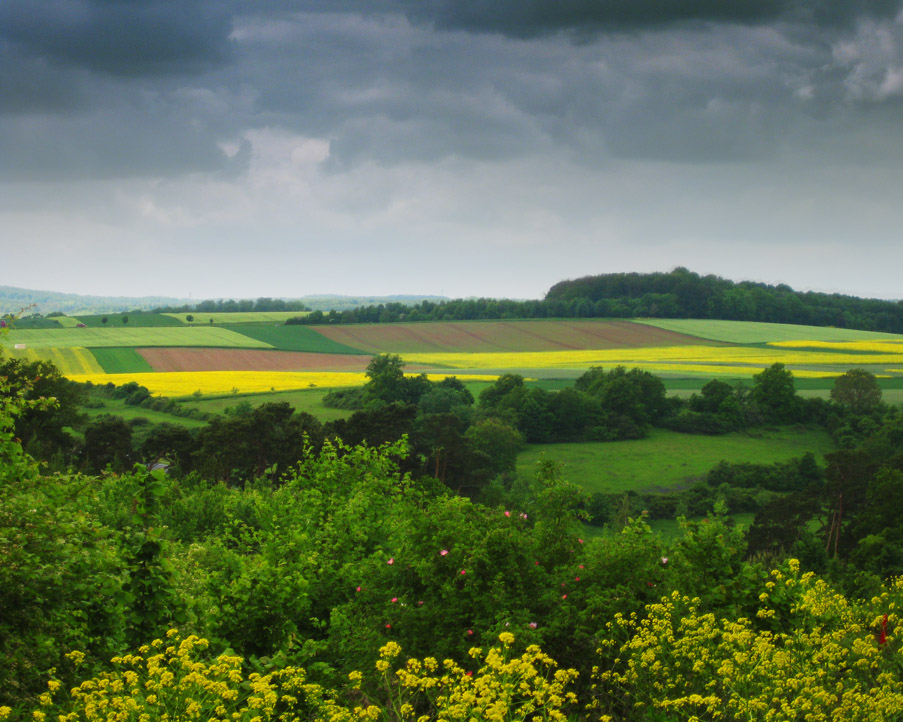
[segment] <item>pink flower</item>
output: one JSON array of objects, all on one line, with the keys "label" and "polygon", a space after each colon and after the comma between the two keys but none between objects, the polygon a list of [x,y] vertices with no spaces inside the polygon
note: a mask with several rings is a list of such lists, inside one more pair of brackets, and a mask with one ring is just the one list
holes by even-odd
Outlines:
[{"label": "pink flower", "polygon": [[578,543],[582,544],[584,543],[582,538],[578,538]]},{"label": "pink flower", "polygon": [[362,587],[361,586],[357,586],[356,588],[356,592],[360,592],[362,591]]},{"label": "pink flower", "polygon": [[661,562],[663,565],[668,563],[668,558],[667,556],[663,556],[662,558],[661,556]]},{"label": "pink flower", "polygon": [[397,602],[397,597],[393,597],[391,600],[392,604],[393,603]]},{"label": "pink flower", "polygon": [[504,514],[506,517],[510,517],[511,516],[511,512],[506,510],[505,512],[504,510]]},{"label": "pink flower", "polygon": [[468,636],[472,636],[473,634],[473,630],[468,628],[467,633]]},{"label": "pink flower", "polygon": [[567,599],[567,594],[563,594],[561,598],[564,600],[565,599]]},{"label": "pink flower", "polygon": [[418,606],[422,606],[424,603],[423,601],[419,601],[417,602]]},{"label": "pink flower", "polygon": [[537,628],[537,626],[538,626],[536,622],[530,622],[528,626],[533,629]]},{"label": "pink flower", "polygon": [[392,625],[389,623],[388,622],[385,626],[385,628],[390,629],[392,628]]},{"label": "pink flower", "polygon": [[539,561],[535,561],[534,563],[537,567],[539,565]]},{"label": "pink flower", "polygon": [[576,578],[575,576],[575,581],[580,581],[580,577],[578,575]]},{"label": "pink flower", "polygon": [[584,565],[582,564],[581,564],[577,566],[579,567],[577,568],[584,569]]},{"label": "pink flower", "polygon": [[394,557],[390,557],[387,562],[387,564],[391,565],[394,564]]},{"label": "pink flower", "polygon": [[527,519],[528,516],[527,513],[521,513],[520,516],[521,518],[526,519]]},{"label": "pink flower", "polygon": [[440,556],[445,556],[449,553],[448,550],[444,549],[443,548],[440,552]]},{"label": "pink flower", "polygon": [[465,575],[466,574],[466,570],[462,569],[460,572],[461,575]]}]

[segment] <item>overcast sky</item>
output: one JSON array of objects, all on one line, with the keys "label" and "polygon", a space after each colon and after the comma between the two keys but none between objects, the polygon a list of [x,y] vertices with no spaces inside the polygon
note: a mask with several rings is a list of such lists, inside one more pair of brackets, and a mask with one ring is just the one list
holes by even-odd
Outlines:
[{"label": "overcast sky", "polygon": [[903,0],[159,0],[1,0],[0,13],[0,285],[102,295],[166,295],[195,298],[408,293],[536,298],[558,280],[614,271],[665,271],[680,265],[702,273],[860,295],[903,298]]}]

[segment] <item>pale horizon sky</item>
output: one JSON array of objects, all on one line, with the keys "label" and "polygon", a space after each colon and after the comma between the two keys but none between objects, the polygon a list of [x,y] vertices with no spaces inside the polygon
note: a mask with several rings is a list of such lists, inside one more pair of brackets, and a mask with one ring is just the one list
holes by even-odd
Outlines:
[{"label": "pale horizon sky", "polygon": [[734,2],[639,0],[276,0],[267,3],[197,0],[5,0],[0,15],[0,285],[102,296],[229,298],[415,294],[539,298],[559,280],[603,273],[665,271],[682,265],[698,273],[867,297],[902,298],[903,229],[903,0],[826,3],[815,0],[738,0]]}]

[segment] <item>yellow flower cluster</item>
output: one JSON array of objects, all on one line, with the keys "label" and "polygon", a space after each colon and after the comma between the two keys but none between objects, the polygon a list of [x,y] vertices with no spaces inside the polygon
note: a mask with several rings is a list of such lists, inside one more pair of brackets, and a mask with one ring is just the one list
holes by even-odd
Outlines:
[{"label": "yellow flower cluster", "polygon": [[[304,669],[289,667],[266,674],[243,675],[241,657],[221,655],[208,662],[202,661],[208,642],[195,636],[182,637],[172,629],[165,640],[159,638],[135,653],[112,659],[114,670],[81,683],[69,692],[68,699],[53,701],[60,691],[60,683],[52,678],[31,717],[34,722],[137,722],[177,721],[220,722],[373,722],[390,719],[394,722],[427,722],[433,718],[450,722],[477,720],[492,722],[567,722],[564,709],[577,703],[574,693],[565,689],[577,677],[577,671],[556,669],[555,662],[534,645],[519,656],[512,656],[513,634],[500,634],[501,647],[492,647],[484,658],[480,649],[471,650],[471,657],[482,664],[476,673],[468,672],[452,660],[410,659],[393,672],[392,668],[402,649],[392,641],[381,648],[376,667],[389,698],[386,706],[342,704],[321,686],[307,681]],[[349,697],[361,699],[362,672],[350,673]],[[77,664],[84,657],[79,651],[68,655]],[[9,708],[0,708],[0,721],[10,714]]]},{"label": "yellow flower cluster", "polygon": [[453,660],[445,660],[440,664],[435,658],[411,659],[391,674],[390,662],[402,651],[393,641],[381,648],[377,668],[382,674],[384,686],[389,698],[392,717],[400,722],[426,722],[433,719],[453,722],[475,720],[491,722],[517,722],[528,719],[535,722],[564,722],[568,719],[565,710],[578,702],[575,694],[565,688],[578,677],[574,669],[556,669],[556,663],[535,645],[530,645],[520,656],[512,655],[511,648],[515,641],[513,634],[504,631],[499,637],[500,647],[491,647],[484,657],[482,648],[472,648],[469,655],[481,666],[475,671],[466,671]]},{"label": "yellow flower cluster", "polygon": [[41,696],[41,707],[31,717],[38,722],[50,717],[57,722],[148,722],[159,720],[242,722],[287,722],[307,717],[338,722],[372,719],[372,716],[350,715],[327,694],[320,685],[309,683],[302,668],[288,667],[266,675],[253,673],[245,677],[240,656],[220,655],[208,663],[199,659],[208,646],[206,640],[191,636],[182,639],[176,630],[169,630],[166,640],[158,639],[140,649],[139,653],[112,658],[114,670],[83,682],[69,692],[69,700],[54,702],[53,697],[60,685],[55,679],[48,683],[48,692]]},{"label": "yellow flower cluster", "polygon": [[771,342],[767,345],[782,348],[817,348],[836,351],[852,351],[864,353],[883,353],[898,354],[903,353],[903,339],[899,340],[862,341],[830,341],[796,340]]},{"label": "yellow flower cluster", "polygon": [[[874,608],[894,609],[888,596],[873,600],[873,610],[853,608],[848,601],[811,573],[800,576],[798,563],[791,561],[785,571],[774,571],[761,596],[757,619],[724,620],[698,610],[698,600],[675,593],[648,607],[645,619],[618,617],[608,626],[612,637],[627,634],[629,639],[619,647],[613,666],[594,669],[595,708],[603,708],[610,699],[628,699],[635,710],[653,709],[684,719],[791,721],[825,722],[835,720],[872,722],[896,718],[903,706],[903,687],[892,635],[880,642],[874,633],[881,619],[874,616]],[[900,582],[890,594],[900,597]],[[888,620],[892,626],[898,621],[892,612]]]}]

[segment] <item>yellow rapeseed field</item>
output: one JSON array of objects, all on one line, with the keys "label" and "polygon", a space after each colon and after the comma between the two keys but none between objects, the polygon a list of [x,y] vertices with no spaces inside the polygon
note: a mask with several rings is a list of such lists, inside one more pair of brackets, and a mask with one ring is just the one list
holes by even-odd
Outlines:
[{"label": "yellow rapeseed field", "polygon": [[789,341],[771,342],[767,345],[782,348],[820,348],[841,351],[853,351],[867,353],[883,353],[898,354],[903,353],[903,341],[884,340],[880,341],[855,341],[837,342],[825,341],[793,340]]},{"label": "yellow rapeseed field", "polygon": [[403,353],[404,362],[458,368],[573,368],[578,369],[605,365],[648,366],[650,370],[666,364],[722,365],[727,364],[741,364],[765,367],[777,362],[790,366],[857,366],[867,364],[903,364],[903,345],[899,345],[896,353],[838,353],[769,348],[690,346],[617,349],[526,352],[484,353]]},{"label": "yellow rapeseed field", "polygon": [[[153,395],[171,397],[189,396],[198,392],[207,395],[216,395],[233,392],[242,393],[254,393],[312,388],[330,388],[362,385],[368,380],[363,372],[290,372],[268,371],[206,371],[202,372],[177,372],[106,374],[66,374],[73,381],[101,384],[111,382],[122,385],[133,381],[147,388]],[[469,376],[468,380],[494,381],[497,377],[487,375]],[[440,380],[452,374],[429,374],[430,380]]]}]

